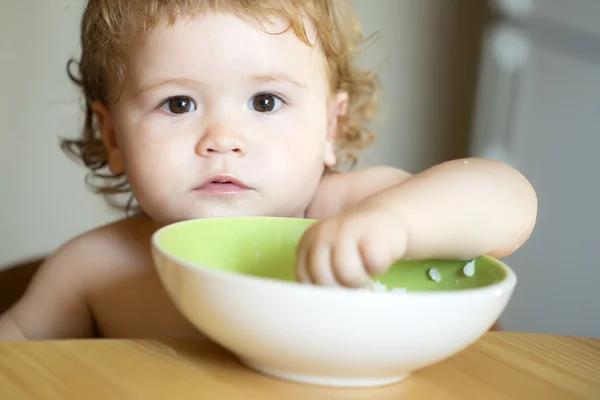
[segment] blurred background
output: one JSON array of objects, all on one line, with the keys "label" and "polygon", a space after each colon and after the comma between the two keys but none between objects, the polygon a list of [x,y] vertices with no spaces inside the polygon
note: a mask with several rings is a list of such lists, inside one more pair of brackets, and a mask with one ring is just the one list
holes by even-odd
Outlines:
[{"label": "blurred background", "polygon": [[[390,164],[415,173],[441,161],[466,156],[491,157],[507,163],[522,171],[534,185],[540,199],[537,229],[523,248],[504,261],[514,268],[519,278],[516,292],[501,320],[504,330],[600,337],[600,266],[596,261],[596,246],[600,246],[600,214],[597,210],[600,186],[595,166],[600,140],[600,0],[354,0],[367,33],[378,31],[382,41],[362,60],[370,65],[380,65],[385,92],[381,112],[373,125],[379,136],[375,145],[363,155],[359,165]],[[0,225],[0,270],[45,256],[77,234],[122,217],[85,188],[85,170],[59,151],[59,137],[77,137],[83,121],[80,95],[66,77],[66,61],[78,56],[79,26],[84,0],[0,0]],[[0,285],[0,291],[12,288]]]}]

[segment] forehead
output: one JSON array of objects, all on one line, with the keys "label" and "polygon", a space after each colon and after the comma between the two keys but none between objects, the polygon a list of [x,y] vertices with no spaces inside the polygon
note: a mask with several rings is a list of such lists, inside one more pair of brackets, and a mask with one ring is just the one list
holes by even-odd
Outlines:
[{"label": "forehead", "polygon": [[[326,61],[319,45],[309,46],[298,38],[285,21],[274,19],[269,24],[262,24],[227,13],[207,12],[188,19],[177,19],[173,26],[160,25],[145,35],[134,40],[129,48],[127,64],[127,80],[140,83],[150,80],[176,77],[208,79],[212,85],[221,85],[234,81],[236,76],[263,74],[283,74],[308,85],[327,85]],[[316,33],[314,27],[307,23],[306,30],[311,43],[316,43]]]}]

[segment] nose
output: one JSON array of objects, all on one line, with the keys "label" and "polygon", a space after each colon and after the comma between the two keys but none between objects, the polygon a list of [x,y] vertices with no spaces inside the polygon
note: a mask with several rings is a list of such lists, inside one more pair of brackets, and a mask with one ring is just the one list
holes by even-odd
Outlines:
[{"label": "nose", "polygon": [[247,144],[243,137],[238,133],[235,132],[228,127],[223,125],[214,126],[207,130],[198,143],[196,149],[197,154],[203,157],[210,157],[216,155],[224,155],[231,154],[242,155],[246,154]]}]

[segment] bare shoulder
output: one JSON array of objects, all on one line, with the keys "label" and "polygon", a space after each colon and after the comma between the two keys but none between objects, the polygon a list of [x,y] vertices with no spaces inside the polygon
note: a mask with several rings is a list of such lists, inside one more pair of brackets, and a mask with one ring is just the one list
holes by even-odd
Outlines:
[{"label": "bare shoulder", "polygon": [[344,173],[332,173],[327,175],[323,178],[311,205],[307,213],[307,218],[312,218],[319,219],[334,215],[374,194],[387,189],[402,182],[412,176],[407,172],[393,167],[385,166],[375,166]]},{"label": "bare shoulder", "polygon": [[125,259],[136,258],[140,252],[148,250],[150,239],[155,230],[154,222],[144,214],[120,220],[97,228],[86,233],[75,239],[66,246],[72,246],[72,251],[79,249],[88,251],[87,262],[98,267],[112,265],[116,262],[121,262]]},{"label": "bare shoulder", "polygon": [[[150,238],[153,232],[153,224],[144,214],[110,223],[81,234],[60,247],[47,261],[41,268],[39,276],[36,280],[45,282],[52,278],[56,279],[54,287],[64,290],[78,291],[77,295],[86,300],[91,288],[95,286],[107,276],[115,274],[121,265],[139,265],[138,261],[140,254],[144,254],[148,251]],[[45,286],[51,287],[46,282]]]},{"label": "bare shoulder", "polygon": [[122,263],[124,259],[135,258],[136,247],[142,248],[146,240],[141,237],[151,235],[150,223],[138,216],[108,224],[81,234],[64,244],[43,263],[24,295],[3,319],[11,318],[11,323],[16,324],[26,339],[66,338],[71,337],[89,337],[94,335],[94,320],[89,307],[89,296],[95,286],[107,276],[111,274],[116,266]]},{"label": "bare shoulder", "polygon": [[80,279],[86,275],[91,275],[90,279],[94,278],[94,273],[101,273],[103,269],[108,268],[126,258],[133,257],[139,250],[147,248],[147,242],[153,232],[152,222],[143,215],[139,215],[107,224],[84,233],[67,242],[56,251],[43,266],[42,269],[61,271],[69,271],[69,276]]}]

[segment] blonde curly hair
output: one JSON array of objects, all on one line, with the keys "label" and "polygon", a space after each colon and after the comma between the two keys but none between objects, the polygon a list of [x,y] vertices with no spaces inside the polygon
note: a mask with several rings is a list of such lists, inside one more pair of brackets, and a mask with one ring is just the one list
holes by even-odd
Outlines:
[{"label": "blonde curly hair", "polygon": [[[378,74],[375,70],[359,69],[355,62],[369,38],[364,38],[359,21],[349,0],[111,0],[88,0],[81,23],[81,43],[82,51],[80,61],[70,60],[67,67],[70,78],[82,89],[85,102],[85,120],[82,135],[78,139],[61,141],[61,148],[69,155],[82,162],[90,171],[86,177],[87,184],[97,193],[103,194],[112,205],[122,208],[117,202],[111,200],[112,195],[131,193],[126,174],[114,175],[107,170],[108,158],[91,108],[93,100],[108,104],[107,91],[109,80],[114,80],[121,86],[125,75],[123,62],[127,45],[133,35],[144,34],[161,24],[171,25],[179,18],[190,18],[209,10],[228,12],[262,23],[267,22],[269,18],[279,18],[289,22],[289,28],[305,43],[311,46],[305,27],[306,20],[316,28],[317,38],[326,58],[332,93],[341,90],[349,94],[348,114],[340,119],[336,143],[338,162],[334,169],[338,170],[344,165],[353,167],[360,151],[372,143],[374,135],[366,126],[370,118],[376,111],[380,87]],[[124,208],[130,209],[132,197]]]}]

